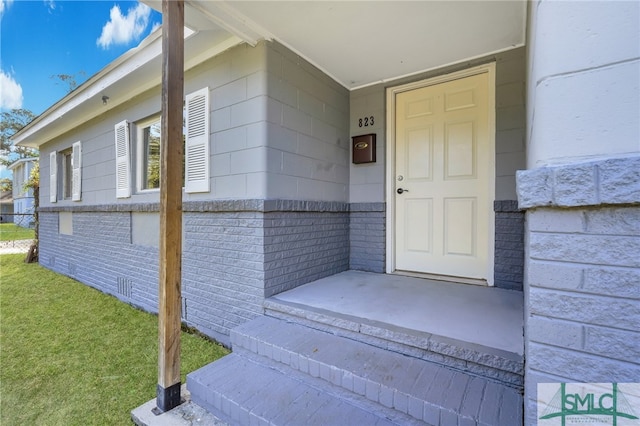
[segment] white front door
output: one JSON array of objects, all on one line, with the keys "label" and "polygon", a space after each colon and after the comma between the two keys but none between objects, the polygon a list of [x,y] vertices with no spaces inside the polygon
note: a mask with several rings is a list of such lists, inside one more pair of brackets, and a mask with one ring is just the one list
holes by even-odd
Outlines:
[{"label": "white front door", "polygon": [[488,71],[478,74],[433,84],[396,93],[395,98],[395,167],[393,191],[395,226],[395,270],[431,274],[450,279],[460,277],[491,283],[490,250],[492,246],[491,231],[494,173],[494,143],[490,140],[489,83]]}]

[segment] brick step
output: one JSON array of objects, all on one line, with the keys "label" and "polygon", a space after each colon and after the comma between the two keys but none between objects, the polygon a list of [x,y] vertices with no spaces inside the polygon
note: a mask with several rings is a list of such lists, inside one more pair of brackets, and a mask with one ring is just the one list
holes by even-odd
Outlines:
[{"label": "brick step", "polygon": [[417,425],[422,423],[402,414],[386,408],[344,391],[330,384],[287,368],[264,357],[258,357],[246,351],[242,354],[234,353],[187,375],[187,384],[193,402],[227,423],[234,425],[305,425],[309,426],[354,425]]},{"label": "brick step", "polygon": [[524,381],[524,361],[521,355],[503,350],[409,329],[352,316],[323,310],[276,299],[271,298],[264,301],[265,314],[271,317],[297,323],[307,327],[344,337],[384,349],[446,366],[459,371],[486,378],[511,387],[522,392]]},{"label": "brick step", "polygon": [[498,425],[516,425],[522,422],[522,396],[518,390],[483,378],[459,372],[438,364],[387,350],[297,324],[264,316],[233,329],[230,335],[235,353],[249,352],[269,359],[297,371],[352,392],[373,402],[431,424]]}]

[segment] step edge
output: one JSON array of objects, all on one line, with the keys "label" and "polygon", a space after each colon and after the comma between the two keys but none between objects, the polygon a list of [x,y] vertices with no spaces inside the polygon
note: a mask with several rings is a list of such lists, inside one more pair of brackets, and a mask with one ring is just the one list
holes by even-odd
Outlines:
[{"label": "step edge", "polygon": [[[255,355],[264,357],[292,369],[355,393],[388,408],[397,410],[408,415],[412,415],[405,404],[393,403],[398,399],[407,400],[412,398],[420,400],[425,404],[430,404],[436,406],[440,409],[455,412],[459,412],[463,403],[464,395],[457,406],[435,403],[426,399],[426,395],[421,395],[401,386],[398,382],[386,384],[382,382],[382,377],[366,377],[347,365],[329,364],[318,358],[314,358],[312,354],[303,354],[279,344],[266,341],[261,336],[251,335],[249,330],[245,328],[233,331],[234,352],[243,353],[249,352]],[[279,322],[281,326],[290,328],[292,332],[305,326],[295,323],[288,323],[276,319],[270,318],[265,320]],[[462,372],[455,372],[490,382],[492,379]],[[495,383],[508,391],[518,392],[514,387],[501,383]],[[326,334],[331,337],[340,338],[342,337],[312,329],[313,332]],[[370,347],[376,351],[385,352],[385,350],[377,347]],[[451,370],[445,366],[435,364],[435,367]],[[426,364],[434,364],[425,360],[415,359]],[[392,355],[401,357],[405,355],[391,352]],[[375,389],[374,391],[367,391],[367,387]],[[469,420],[477,418],[465,416]],[[466,394],[467,381],[464,393]],[[365,345],[366,343],[354,342]]]},{"label": "step edge", "polygon": [[[286,301],[267,299],[264,302],[265,315],[270,316],[269,311],[279,312],[294,318],[300,318],[328,326],[340,328],[349,331],[425,350],[431,350],[436,353],[441,353],[450,357],[450,355],[442,351],[442,346],[449,347],[454,346],[472,355],[472,359],[463,359],[466,361],[470,361],[496,368],[492,365],[482,363],[484,357],[490,356],[500,359],[505,365],[511,367],[507,371],[517,374],[524,374],[524,356],[500,349],[425,332],[416,331],[393,325],[343,314]],[[404,341],[390,340],[384,336],[400,335],[409,337]],[[418,341],[427,342],[426,348],[415,345]]]},{"label": "step edge", "polygon": [[[404,424],[411,418],[411,423],[416,420],[422,421],[422,419],[412,418],[407,414],[374,402],[352,392],[347,391],[321,379],[306,375],[300,372],[296,374],[292,372],[288,374],[291,367],[275,366],[276,362],[247,352],[243,353],[233,353],[227,356],[233,356],[251,362],[268,371],[273,371],[291,378],[295,381],[313,390],[324,393],[330,397],[346,403],[363,412],[368,412],[381,419],[385,418],[397,424]],[[192,400],[222,420],[231,424],[238,424],[238,417],[234,412],[233,407],[236,406],[257,420],[268,421],[242,404],[251,400],[251,396],[243,401],[239,401],[216,388],[211,387],[201,381],[201,376],[190,374],[187,379],[187,389],[191,389]],[[226,366],[215,366],[217,361],[202,368],[226,368]],[[200,391],[216,395],[207,398],[200,395]],[[370,410],[366,407],[379,406],[376,411]],[[217,398],[221,399],[218,403],[209,401]],[[206,374],[200,375],[206,379]],[[232,404],[227,406],[224,404]]]}]

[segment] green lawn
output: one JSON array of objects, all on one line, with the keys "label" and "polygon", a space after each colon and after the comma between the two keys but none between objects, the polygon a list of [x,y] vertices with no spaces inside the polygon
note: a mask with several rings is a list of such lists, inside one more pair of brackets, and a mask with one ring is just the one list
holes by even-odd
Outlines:
[{"label": "green lawn", "polygon": [[[17,425],[130,425],[130,410],[155,397],[157,378],[157,317],[141,311],[78,282],[50,271],[35,264],[24,264],[24,254],[0,256],[0,424],[4,426]],[[224,348],[200,337],[182,332],[182,382],[186,372],[192,371],[226,354]]]},{"label": "green lawn", "polygon": [[8,241],[30,239],[34,239],[34,229],[24,228],[20,227],[12,223],[2,223],[0,226],[0,241]]}]

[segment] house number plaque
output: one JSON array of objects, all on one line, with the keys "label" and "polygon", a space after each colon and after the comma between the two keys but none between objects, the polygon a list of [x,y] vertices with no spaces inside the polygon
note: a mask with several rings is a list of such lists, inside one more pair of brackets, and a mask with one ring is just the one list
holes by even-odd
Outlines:
[{"label": "house number plaque", "polygon": [[363,128],[361,127],[366,127],[373,126],[374,124],[374,116],[370,116],[366,117],[363,117],[358,119],[358,127]]}]

